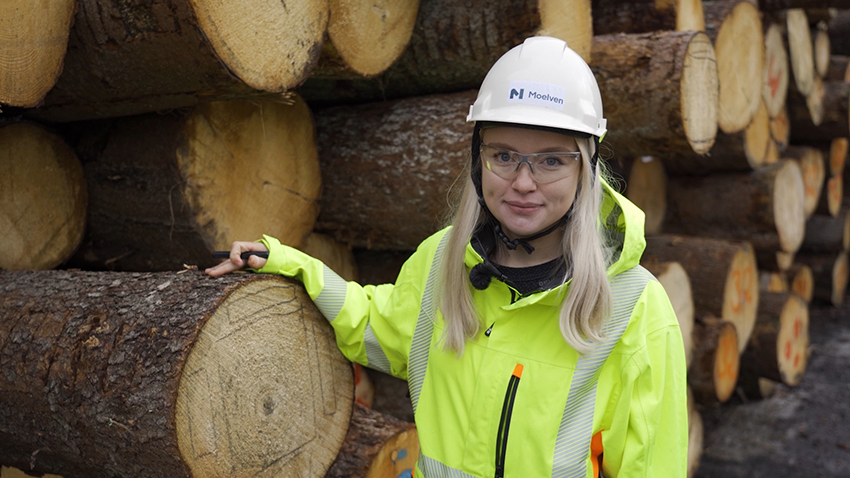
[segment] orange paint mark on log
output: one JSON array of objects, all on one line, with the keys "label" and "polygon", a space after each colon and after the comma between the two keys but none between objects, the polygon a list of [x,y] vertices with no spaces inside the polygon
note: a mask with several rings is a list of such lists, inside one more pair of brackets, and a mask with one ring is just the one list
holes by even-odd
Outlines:
[{"label": "orange paint mark on log", "polygon": [[718,345],[720,365],[718,372],[718,378],[728,379],[736,382],[738,371],[737,338],[731,334],[723,334]]},{"label": "orange paint mark on log", "polygon": [[833,177],[828,182],[828,188],[830,197],[833,201],[840,202],[842,198],[839,189],[839,185],[837,177]]},{"label": "orange paint mark on log", "polygon": [[800,297],[804,297],[805,295],[805,283],[804,285],[802,281],[796,281],[793,285],[793,289],[795,293],[797,293]]},{"label": "orange paint mark on log", "polygon": [[817,174],[815,170],[811,165],[807,163],[803,168],[805,191],[805,195],[807,198],[814,197],[816,193]]},{"label": "orange paint mark on log", "polygon": [[801,357],[799,353],[798,352],[795,356],[794,363],[794,367],[797,368],[799,367],[799,362],[800,364]]},{"label": "orange paint mark on log", "polygon": [[734,301],[731,306],[732,310],[736,313],[740,312],[744,305],[753,301],[752,291],[751,291],[754,276],[752,268],[748,266],[743,271],[737,270],[732,271],[735,291]]},{"label": "orange paint mark on log", "polygon": [[792,345],[790,341],[788,341],[787,343],[786,341],[785,352],[785,356],[786,360],[790,360],[791,356],[792,349]]},{"label": "orange paint mark on log", "polygon": [[776,97],[778,89],[780,82],[780,76],[775,68],[775,58],[772,54],[769,61],[768,76],[768,85],[770,90],[770,94],[772,98]]},{"label": "orange paint mark on log", "polygon": [[799,318],[799,317],[795,320],[794,329],[794,337],[795,339],[799,339],[801,327],[801,322]]}]

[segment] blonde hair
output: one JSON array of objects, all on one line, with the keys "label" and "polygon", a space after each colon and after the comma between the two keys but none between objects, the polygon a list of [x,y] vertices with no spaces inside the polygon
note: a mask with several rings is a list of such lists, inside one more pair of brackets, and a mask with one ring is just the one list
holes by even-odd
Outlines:
[{"label": "blonde hair", "polygon": [[[607,268],[611,255],[608,236],[598,220],[603,194],[601,164],[592,173],[589,162],[593,152],[593,140],[576,138],[582,158],[581,176],[571,218],[563,235],[562,246],[568,269],[563,281],[572,280],[560,312],[560,328],[565,341],[580,353],[588,353],[603,338],[602,326],[611,309],[611,295],[607,273]],[[444,348],[462,355],[466,340],[475,336],[482,326],[473,298],[469,274],[464,262],[467,247],[475,230],[486,218],[480,205],[467,167],[465,180],[459,196],[441,266],[440,309],[446,324],[442,339]]]}]

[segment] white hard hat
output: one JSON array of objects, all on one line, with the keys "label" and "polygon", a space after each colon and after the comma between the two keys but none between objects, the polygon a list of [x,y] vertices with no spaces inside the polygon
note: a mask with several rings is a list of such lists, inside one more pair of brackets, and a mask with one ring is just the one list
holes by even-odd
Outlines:
[{"label": "white hard hat", "polygon": [[551,37],[538,36],[529,38],[503,55],[493,66],[484,79],[475,102],[471,105],[467,121],[499,122],[530,125],[568,130],[589,134],[601,139],[606,133],[607,122],[603,117],[601,96],[595,77],[586,62],[562,40]]}]

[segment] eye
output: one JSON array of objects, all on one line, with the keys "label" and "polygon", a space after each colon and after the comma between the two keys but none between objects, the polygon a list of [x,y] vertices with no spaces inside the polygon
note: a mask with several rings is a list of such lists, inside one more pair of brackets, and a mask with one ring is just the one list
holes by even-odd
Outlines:
[{"label": "eye", "polygon": [[563,164],[563,162],[560,157],[554,156],[548,156],[550,157],[545,157],[543,160],[543,164],[548,167],[555,167],[559,166]]},{"label": "eye", "polygon": [[501,162],[507,163],[511,162],[511,156],[508,152],[504,151],[497,151],[495,155],[497,160]]}]

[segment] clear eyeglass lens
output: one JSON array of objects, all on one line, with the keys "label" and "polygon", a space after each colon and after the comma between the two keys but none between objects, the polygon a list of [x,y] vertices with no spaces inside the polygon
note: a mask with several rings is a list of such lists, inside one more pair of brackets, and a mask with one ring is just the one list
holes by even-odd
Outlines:
[{"label": "clear eyeglass lens", "polygon": [[525,155],[512,151],[487,145],[481,145],[481,158],[487,168],[501,178],[511,180],[517,176],[523,162],[527,163],[531,169],[532,176],[536,182],[541,183],[552,182],[567,177],[577,169],[579,162],[578,160],[580,153],[576,152],[535,153]]}]

